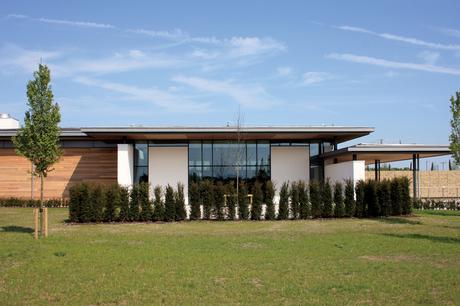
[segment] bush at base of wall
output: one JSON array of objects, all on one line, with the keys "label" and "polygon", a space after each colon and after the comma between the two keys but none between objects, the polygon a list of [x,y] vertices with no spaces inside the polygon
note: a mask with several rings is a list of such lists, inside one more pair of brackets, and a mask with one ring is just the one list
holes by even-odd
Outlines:
[{"label": "bush at base of wall", "polygon": [[[39,207],[40,200],[36,200],[17,198],[12,197],[10,198],[1,198],[0,201],[0,207]],[[68,207],[68,200],[62,199],[50,199],[44,201],[44,207]]]}]

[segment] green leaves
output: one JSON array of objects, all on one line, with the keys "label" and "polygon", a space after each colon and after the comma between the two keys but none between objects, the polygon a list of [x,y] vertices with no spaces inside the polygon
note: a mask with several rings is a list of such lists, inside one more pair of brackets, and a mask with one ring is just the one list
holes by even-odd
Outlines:
[{"label": "green leaves", "polygon": [[455,97],[453,95],[450,100],[451,104],[450,108],[452,113],[451,126],[451,133],[449,138],[450,140],[450,149],[455,162],[457,165],[460,164],[460,92],[456,92]]}]

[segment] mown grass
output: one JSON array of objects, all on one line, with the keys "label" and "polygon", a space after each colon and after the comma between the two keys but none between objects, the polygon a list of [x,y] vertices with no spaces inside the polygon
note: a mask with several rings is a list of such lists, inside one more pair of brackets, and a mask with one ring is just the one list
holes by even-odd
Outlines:
[{"label": "mown grass", "polygon": [[32,209],[2,208],[0,212],[0,301],[1,305],[36,304],[257,304],[420,304],[456,305],[460,304],[460,217],[456,215],[432,215],[424,211],[408,218],[322,220],[258,222],[209,222],[203,221],[159,224],[116,224],[66,225],[63,221],[67,216],[67,209],[50,209],[50,237],[37,241],[32,240]]}]

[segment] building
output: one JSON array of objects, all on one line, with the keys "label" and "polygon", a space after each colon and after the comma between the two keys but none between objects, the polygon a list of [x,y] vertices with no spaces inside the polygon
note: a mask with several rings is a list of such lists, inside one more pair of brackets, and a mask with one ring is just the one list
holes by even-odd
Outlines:
[{"label": "building", "polygon": [[[149,182],[151,186],[184,183],[186,190],[189,182],[200,179],[233,180],[237,177],[249,181],[270,179],[278,186],[287,181],[321,179],[328,178],[333,181],[348,179],[358,180],[365,179],[365,165],[371,163],[375,164],[376,174],[375,178],[379,179],[379,162],[413,159],[415,165],[419,164],[419,158],[450,154],[448,146],[404,145],[357,145],[338,149],[340,144],[372,133],[375,129],[368,127],[321,126],[305,126],[235,127],[231,126],[215,127],[139,127],[105,127],[63,128],[61,134],[61,142],[64,152],[62,159],[55,166],[46,181],[45,194],[46,198],[67,198],[70,186],[81,181],[88,181],[106,183],[118,183],[125,186],[140,182]],[[0,130],[0,197],[31,197],[32,190],[38,190],[38,183],[33,181],[30,174],[31,165],[27,160],[16,155],[10,138],[16,134],[17,126],[12,128],[8,125]],[[414,186],[416,186],[416,172],[418,168],[414,166]]]}]

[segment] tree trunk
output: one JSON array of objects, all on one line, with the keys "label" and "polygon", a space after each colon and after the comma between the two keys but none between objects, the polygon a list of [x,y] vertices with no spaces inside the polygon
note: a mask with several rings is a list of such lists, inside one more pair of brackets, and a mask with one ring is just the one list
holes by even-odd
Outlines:
[{"label": "tree trunk", "polygon": [[44,177],[42,173],[40,173],[40,210],[39,208],[40,216],[40,224],[41,234],[42,238],[44,234],[44,230],[43,213],[43,206],[44,188]]}]

